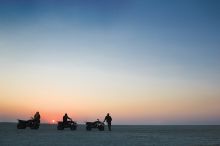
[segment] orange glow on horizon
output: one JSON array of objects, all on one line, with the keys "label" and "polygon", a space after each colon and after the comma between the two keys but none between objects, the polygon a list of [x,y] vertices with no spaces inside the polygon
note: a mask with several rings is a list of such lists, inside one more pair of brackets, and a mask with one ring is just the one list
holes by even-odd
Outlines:
[{"label": "orange glow on horizon", "polygon": [[16,121],[16,119],[28,119],[35,114],[36,111],[39,111],[41,115],[41,121],[45,123],[55,123],[62,120],[63,115],[66,113],[75,121],[79,123],[83,123],[86,121],[91,121],[104,118],[106,113],[110,113],[115,121],[123,121],[132,123],[132,121],[142,122],[155,121],[161,121],[169,119],[184,119],[207,117],[211,116],[215,117],[219,116],[219,106],[220,100],[218,97],[219,91],[211,92],[210,93],[201,88],[199,93],[191,89],[189,89],[185,86],[180,89],[168,87],[154,87],[146,86],[146,88],[139,88],[134,85],[127,85],[123,86],[115,85],[116,87],[103,88],[99,87],[87,86],[81,89],[77,88],[71,89],[64,89],[64,86],[59,89],[60,85],[52,86],[40,84],[31,86],[22,82],[20,86],[15,86],[9,93],[9,90],[5,90],[0,95],[0,116],[1,120],[8,119],[11,121]]}]

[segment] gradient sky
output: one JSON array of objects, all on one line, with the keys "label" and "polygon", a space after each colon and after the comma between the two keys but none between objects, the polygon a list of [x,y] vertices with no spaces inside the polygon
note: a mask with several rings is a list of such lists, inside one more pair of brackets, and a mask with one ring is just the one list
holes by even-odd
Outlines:
[{"label": "gradient sky", "polygon": [[113,116],[113,124],[220,124],[220,12],[220,1],[215,0],[95,0],[6,0],[0,0],[0,121],[15,121],[19,118],[27,119],[37,111],[41,113],[43,122],[48,122],[60,120],[65,112],[80,123],[98,118],[102,119],[108,111]]}]

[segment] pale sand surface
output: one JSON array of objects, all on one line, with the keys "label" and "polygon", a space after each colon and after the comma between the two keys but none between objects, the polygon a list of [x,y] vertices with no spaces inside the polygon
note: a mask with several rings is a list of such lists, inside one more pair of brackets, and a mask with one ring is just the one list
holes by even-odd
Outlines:
[{"label": "pale sand surface", "polygon": [[70,145],[77,146],[199,146],[197,145],[206,146],[220,146],[220,126],[112,126],[113,131],[109,132],[106,126],[106,130],[102,132],[95,129],[91,131],[86,131],[84,125],[79,125],[77,131],[70,131],[68,128],[63,131],[59,131],[56,129],[56,125],[52,125],[42,124],[39,130],[32,130],[28,128],[24,130],[20,130],[16,129],[16,123],[0,123],[0,146],[66,146]]}]

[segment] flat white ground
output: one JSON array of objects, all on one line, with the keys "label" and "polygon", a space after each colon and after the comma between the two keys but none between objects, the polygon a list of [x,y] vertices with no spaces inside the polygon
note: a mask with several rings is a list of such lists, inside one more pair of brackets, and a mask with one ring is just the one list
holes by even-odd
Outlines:
[{"label": "flat white ground", "polygon": [[149,146],[167,146],[216,146],[220,146],[220,126],[113,126],[111,132],[107,131],[107,126],[105,131],[99,131],[95,129],[91,131],[86,131],[84,125],[79,125],[77,131],[71,131],[70,129],[66,129],[62,131],[58,131],[56,128],[56,125],[50,125],[42,124],[39,130],[32,130],[28,128],[24,130],[20,130],[16,129],[16,123],[0,123],[0,146],[62,146],[66,146],[70,145],[75,146]]}]

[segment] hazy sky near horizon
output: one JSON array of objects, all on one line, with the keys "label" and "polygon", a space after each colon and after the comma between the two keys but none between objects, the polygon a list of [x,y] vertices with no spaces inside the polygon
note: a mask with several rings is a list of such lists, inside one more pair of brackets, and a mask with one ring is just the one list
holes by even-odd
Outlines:
[{"label": "hazy sky near horizon", "polygon": [[111,113],[115,124],[220,124],[220,118],[220,15],[220,1],[216,0],[115,0],[61,0],[0,0],[0,121],[14,121],[18,118],[28,118],[38,110],[42,115],[43,121],[60,120],[65,112],[80,122],[104,117],[107,112]]}]

